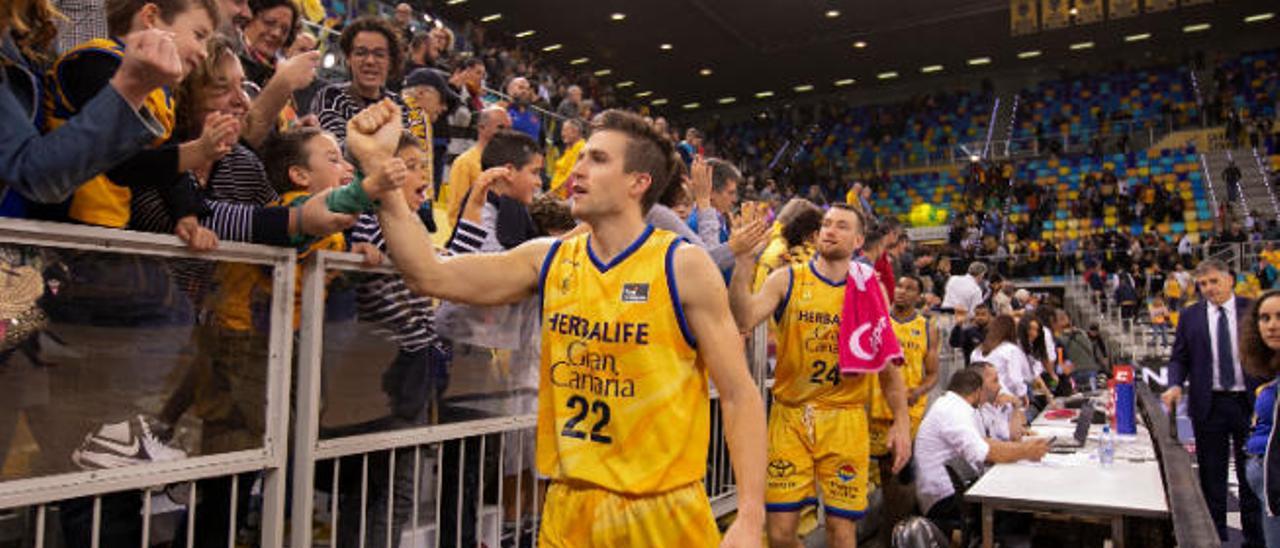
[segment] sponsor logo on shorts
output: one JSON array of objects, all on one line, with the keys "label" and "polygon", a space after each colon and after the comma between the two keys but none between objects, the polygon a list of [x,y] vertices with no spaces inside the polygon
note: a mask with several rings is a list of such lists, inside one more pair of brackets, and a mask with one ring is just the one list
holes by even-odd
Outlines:
[{"label": "sponsor logo on shorts", "polygon": [[775,459],[770,462],[767,469],[768,476],[771,478],[783,478],[791,476],[796,472],[796,465],[790,461],[783,459]]},{"label": "sponsor logo on shorts", "polygon": [[837,468],[837,476],[841,481],[846,483],[856,478],[857,474],[855,467],[852,464],[846,463]]}]

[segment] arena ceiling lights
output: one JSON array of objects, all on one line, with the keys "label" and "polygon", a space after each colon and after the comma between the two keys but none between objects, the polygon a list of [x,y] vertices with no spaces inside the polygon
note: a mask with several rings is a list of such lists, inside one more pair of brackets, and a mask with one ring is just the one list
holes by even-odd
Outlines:
[{"label": "arena ceiling lights", "polygon": [[1255,23],[1267,21],[1272,19],[1276,16],[1274,12],[1267,12],[1246,17],[1244,20],[1245,23]]},{"label": "arena ceiling lights", "polygon": [[710,68],[703,68],[699,71],[699,75],[706,77],[710,76],[714,73],[713,72]]},{"label": "arena ceiling lights", "polygon": [[602,77],[607,76],[612,74],[611,69],[604,69],[596,70],[593,74],[598,77]]},{"label": "arena ceiling lights", "polygon": [[1029,59],[1038,57],[1042,55],[1042,52],[1039,50],[1030,50],[1021,52],[1016,56],[1020,59]]},{"label": "arena ceiling lights", "polygon": [[515,34],[515,37],[521,39],[530,37],[537,33],[533,30],[527,30]]},{"label": "arena ceiling lights", "polygon": [[943,71],[944,68],[943,65],[931,65],[920,68],[920,73],[927,74],[934,73]]},{"label": "arena ceiling lights", "polygon": [[1208,23],[1203,23],[1199,24],[1189,25],[1183,27],[1183,33],[1192,33],[1205,31],[1210,29],[1211,25]]},{"label": "arena ceiling lights", "polygon": [[627,16],[624,13],[617,12],[610,14],[610,19],[616,22],[625,20]]},{"label": "arena ceiling lights", "polygon": [[1091,49],[1095,46],[1095,43],[1091,41],[1083,42],[1071,44],[1068,48],[1073,51],[1077,51]]},{"label": "arena ceiling lights", "polygon": [[803,93],[811,91],[814,89],[814,86],[810,84],[805,84],[801,85],[798,85],[792,88],[796,93]]},{"label": "arena ceiling lights", "polygon": [[563,48],[563,44],[557,43],[553,44],[543,47],[542,50],[544,52],[553,52],[559,50]]},{"label": "arena ceiling lights", "polygon": [[724,97],[717,100],[718,104],[725,105],[732,104],[737,101],[736,97],[729,96],[731,97]]},{"label": "arena ceiling lights", "polygon": [[660,106],[668,104],[668,100],[664,98],[654,99],[650,104],[653,106]]},{"label": "arena ceiling lights", "polygon": [[466,2],[468,0],[448,0],[445,5],[458,5]]},{"label": "arena ceiling lights", "polygon": [[495,14],[486,15],[479,20],[483,23],[488,23],[500,20],[502,17],[502,13],[493,13]]},{"label": "arena ceiling lights", "polygon": [[580,65],[589,62],[589,58],[585,57],[581,57],[571,60],[570,63],[572,65]]},{"label": "arena ceiling lights", "polygon": [[629,80],[617,83],[614,87],[619,89],[633,86],[636,82]]},{"label": "arena ceiling lights", "polygon": [[653,92],[649,90],[644,90],[646,91],[642,91],[635,94],[635,97],[640,98],[644,98],[652,95]]},{"label": "arena ceiling lights", "polygon": [[659,49],[663,51],[669,51],[673,49],[673,45],[669,43],[662,43],[664,44],[660,44]]},{"label": "arena ceiling lights", "polygon": [[700,103],[696,102],[687,103],[681,106],[686,110],[694,110],[700,108]]},{"label": "arena ceiling lights", "polygon": [[839,10],[832,9],[825,12],[825,18],[832,19],[837,18],[842,14]]},{"label": "arena ceiling lights", "polygon": [[853,47],[857,49],[864,49],[868,46],[867,42],[863,41],[858,41],[854,42]]},{"label": "arena ceiling lights", "polygon": [[764,99],[769,98],[774,96],[774,91],[762,91],[755,93],[755,97],[759,99]]},{"label": "arena ceiling lights", "polygon": [[881,80],[887,80],[897,78],[899,77],[899,73],[895,71],[888,71],[890,72],[885,72],[877,74],[877,78]]},{"label": "arena ceiling lights", "polygon": [[1152,33],[1141,33],[1139,34],[1129,35],[1124,38],[1124,41],[1128,43],[1137,42],[1147,40],[1152,37]]},{"label": "arena ceiling lights", "polygon": [[992,60],[990,57],[977,57],[979,58],[968,59],[967,64],[971,66],[975,66],[986,65],[991,64]]},{"label": "arena ceiling lights", "polygon": [[856,80],[852,78],[848,78],[835,81],[834,84],[837,87],[842,87],[854,84]]}]

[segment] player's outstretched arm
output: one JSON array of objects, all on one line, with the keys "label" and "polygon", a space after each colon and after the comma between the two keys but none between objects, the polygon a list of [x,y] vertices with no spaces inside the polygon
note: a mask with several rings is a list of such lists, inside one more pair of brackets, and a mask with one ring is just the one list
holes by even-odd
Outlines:
[{"label": "player's outstretched arm", "polygon": [[738,489],[738,512],[736,520],[725,535],[723,546],[760,546],[763,538],[766,447],[761,441],[765,439],[765,414],[760,392],[750,376],[742,343],[731,314],[722,277],[705,251],[685,244],[676,251],[675,277],[680,291],[680,300],[692,333],[697,343],[701,361],[707,365],[711,378],[719,391],[726,436]]},{"label": "player's outstretched arm", "polygon": [[551,240],[532,240],[506,252],[469,254],[445,258],[439,257],[426,229],[410,209],[400,193],[388,193],[382,200],[379,216],[389,255],[402,275],[407,286],[413,293],[467,304],[490,305],[516,302],[533,295],[537,291],[541,266],[551,246]]},{"label": "player's outstretched arm", "polygon": [[740,331],[748,331],[767,319],[769,315],[775,311],[782,301],[791,282],[792,273],[789,267],[777,269],[768,276],[758,292],[751,293],[750,286],[755,274],[754,259],[739,257],[735,266],[729,288],[729,298],[733,316]]}]

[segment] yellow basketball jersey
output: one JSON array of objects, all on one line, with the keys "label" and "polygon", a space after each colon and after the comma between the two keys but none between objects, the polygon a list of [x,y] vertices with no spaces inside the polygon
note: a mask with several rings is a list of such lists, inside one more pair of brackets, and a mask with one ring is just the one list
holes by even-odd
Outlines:
[{"label": "yellow basketball jersey", "polygon": [[616,492],[641,495],[665,492],[703,479],[709,435],[709,396],[707,375],[682,312],[673,267],[675,249],[682,243],[675,234],[649,227],[632,245],[606,265],[590,249],[590,238],[585,234],[553,245],[542,267],[542,369],[540,377],[537,453],[538,471],[552,479],[583,482]]},{"label": "yellow basketball jersey", "polygon": [[[908,390],[918,387],[924,379],[924,360],[931,342],[933,324],[929,317],[919,313],[913,313],[909,318],[901,320],[890,315],[892,327],[903,352],[904,364],[899,368],[905,385]],[[884,397],[877,377],[873,387],[874,395],[872,409],[872,419],[893,420],[892,411]],[[927,405],[927,397],[921,397],[909,410],[912,417],[922,417]]]},{"label": "yellow basketball jersey", "polygon": [[775,399],[790,405],[810,404],[833,407],[865,405],[870,395],[868,381],[873,375],[841,375],[839,368],[838,338],[841,310],[844,302],[845,280],[829,281],[814,270],[814,262],[789,266],[789,286],[782,302],[774,313],[777,324],[777,360],[773,390]]},{"label": "yellow basketball jersey", "polygon": [[[127,225],[130,215],[131,189],[113,182],[103,174],[99,174],[78,188],[74,194],[69,207],[68,217],[84,223],[121,229]],[[58,59],[49,71],[48,86],[49,92],[45,99],[46,126],[50,132],[59,127],[79,112],[79,105],[73,105],[65,95],[62,84],[63,80],[78,78],[77,74],[64,73],[64,64],[88,53],[104,53],[121,60],[124,54],[124,44],[118,40],[97,38],[90,40],[73,48]],[[164,134],[152,144],[158,145],[168,140],[174,128],[176,120],[175,105],[167,88],[157,88],[145,99],[143,108],[150,112],[164,128]]]}]

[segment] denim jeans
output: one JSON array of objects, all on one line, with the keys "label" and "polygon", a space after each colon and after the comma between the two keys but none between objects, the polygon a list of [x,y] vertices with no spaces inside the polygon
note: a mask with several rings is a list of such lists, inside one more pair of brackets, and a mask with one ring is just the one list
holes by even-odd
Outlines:
[{"label": "denim jeans", "polygon": [[1263,456],[1249,455],[1246,466],[1246,477],[1250,486],[1259,498],[1263,508],[1262,525],[1265,540],[1268,548],[1280,548],[1280,516],[1268,516],[1264,495],[1265,491],[1263,483],[1264,473],[1264,465]]}]

